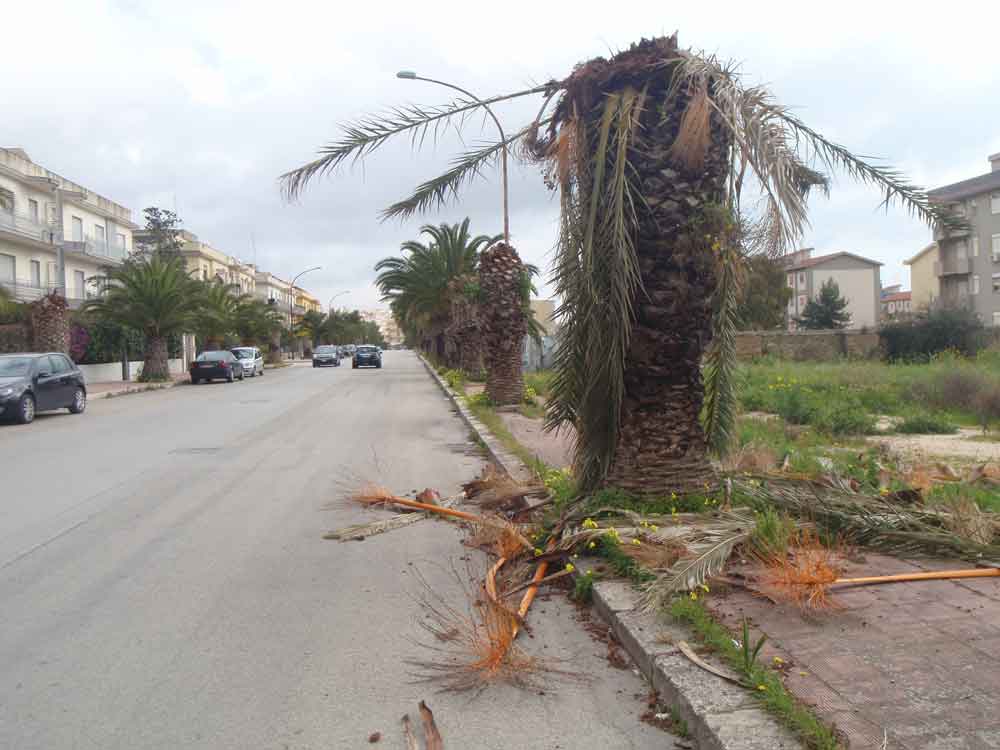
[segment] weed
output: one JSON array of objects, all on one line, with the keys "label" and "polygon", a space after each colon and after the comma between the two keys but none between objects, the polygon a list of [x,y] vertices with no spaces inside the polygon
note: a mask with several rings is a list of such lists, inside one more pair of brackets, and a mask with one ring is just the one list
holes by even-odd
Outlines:
[{"label": "weed", "polygon": [[938,484],[933,487],[929,493],[926,501],[928,505],[951,505],[964,499],[972,500],[981,510],[1000,513],[1000,494],[994,489],[967,484]]},{"label": "weed", "polygon": [[524,378],[526,389],[533,390],[536,396],[547,397],[550,389],[551,383],[554,373],[551,371],[539,371],[525,374]]},{"label": "weed", "polygon": [[640,566],[634,559],[623,552],[617,539],[609,533],[601,536],[595,540],[597,546],[591,551],[606,560],[617,575],[628,578],[636,585],[648,583],[656,578],[654,574]]},{"label": "weed", "polygon": [[895,428],[897,432],[905,434],[953,434],[958,431],[956,426],[940,416],[927,413],[918,413],[906,416]]},{"label": "weed", "polygon": [[575,580],[573,590],[570,597],[575,601],[582,603],[589,603],[592,601],[593,593],[594,575],[589,573],[578,575]]},{"label": "weed", "polygon": [[748,687],[753,687],[755,683],[752,679],[758,666],[758,657],[767,639],[766,635],[762,634],[755,644],[751,643],[750,631],[748,620],[744,617],[742,623],[742,638],[740,642],[740,662],[741,670],[745,678],[748,682]]},{"label": "weed", "polygon": [[442,377],[451,389],[460,392],[464,390],[464,385],[466,378],[465,373],[457,369],[449,369],[442,372]]},{"label": "weed", "polygon": [[755,527],[750,542],[755,552],[761,557],[766,559],[777,555],[785,555],[796,529],[796,523],[787,515],[770,507],[765,507],[759,511],[755,512]]}]

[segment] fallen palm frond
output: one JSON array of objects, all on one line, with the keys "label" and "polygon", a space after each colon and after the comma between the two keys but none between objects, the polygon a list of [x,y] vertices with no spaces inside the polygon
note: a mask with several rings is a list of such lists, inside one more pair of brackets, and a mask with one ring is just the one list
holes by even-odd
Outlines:
[{"label": "fallen palm frond", "polygon": [[431,659],[407,661],[410,665],[417,668],[417,680],[439,683],[442,690],[448,692],[481,691],[491,684],[500,682],[522,687],[536,687],[539,674],[553,670],[546,662],[528,655],[516,645],[517,620],[514,614],[488,597],[472,591],[463,577],[453,570],[467,604],[465,611],[460,610],[430,586],[418,571],[416,575],[422,586],[422,592],[415,598],[426,616],[419,620],[419,625],[433,637],[432,643],[418,643],[434,655]]},{"label": "fallen palm frond", "polygon": [[653,572],[661,572],[669,570],[677,563],[680,558],[689,553],[686,545],[677,539],[664,539],[652,534],[643,534],[635,537],[641,541],[640,545],[626,544],[622,546],[622,552],[642,567]]},{"label": "fallen palm frond", "polygon": [[830,585],[836,582],[843,571],[843,554],[837,549],[825,546],[814,531],[803,528],[795,534],[787,552],[777,552],[763,560],[766,572],[760,584],[765,594],[778,601],[789,600],[806,610],[824,610],[834,608],[836,604],[827,596]]},{"label": "fallen palm frond", "polygon": [[754,527],[754,518],[748,513],[732,511],[720,514],[719,518],[690,527],[684,530],[683,542],[687,548],[687,554],[679,559],[669,570],[647,586],[638,605],[645,611],[659,611],[667,604],[672,596],[681,591],[693,590],[705,584],[707,580],[721,573],[735,548],[749,539]]},{"label": "fallen palm frond", "polygon": [[947,527],[951,515],[946,511],[924,508],[912,505],[902,506],[886,502],[879,497],[860,494],[841,484],[829,486],[809,481],[788,481],[771,477],[762,482],[758,480],[740,481],[736,484],[745,495],[764,505],[769,505],[802,519],[810,520],[826,531],[853,544],[891,553],[916,556],[955,556],[973,561],[984,559],[1000,560],[1000,546],[996,536],[987,544],[961,536]]},{"label": "fallen palm frond", "polygon": [[[363,540],[368,537],[400,528],[422,520],[428,517],[427,513],[406,512],[383,520],[365,524],[352,525],[328,532],[323,537],[324,539],[344,541],[356,541]],[[450,507],[459,499],[458,495],[444,499],[439,503],[441,507]]]},{"label": "fallen palm frond", "polygon": [[431,710],[422,699],[419,704],[419,710],[421,715],[425,736],[426,750],[444,750],[443,740],[437,726]]},{"label": "fallen palm frond", "polygon": [[405,714],[402,718],[402,723],[404,736],[404,740],[406,744],[406,750],[419,750],[416,738],[413,733],[409,714]]}]

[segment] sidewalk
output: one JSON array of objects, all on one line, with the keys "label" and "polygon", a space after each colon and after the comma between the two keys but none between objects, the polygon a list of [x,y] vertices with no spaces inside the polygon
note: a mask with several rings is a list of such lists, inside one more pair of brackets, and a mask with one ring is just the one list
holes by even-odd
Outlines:
[{"label": "sidewalk", "polygon": [[170,388],[189,380],[188,374],[174,374],[171,382],[148,383],[133,381],[119,381],[86,383],[88,400],[92,400],[122,395],[128,393],[135,393]]}]

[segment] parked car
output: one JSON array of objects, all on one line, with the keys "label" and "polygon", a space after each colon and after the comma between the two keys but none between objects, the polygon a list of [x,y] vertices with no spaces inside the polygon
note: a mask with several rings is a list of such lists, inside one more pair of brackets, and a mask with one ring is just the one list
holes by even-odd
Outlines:
[{"label": "parked car", "polygon": [[353,359],[352,368],[355,369],[366,366],[380,368],[382,367],[382,358],[380,350],[376,346],[366,345],[356,346],[356,349]]},{"label": "parked car", "polygon": [[338,347],[331,345],[323,345],[318,347],[313,351],[312,362],[313,367],[331,366],[340,367],[340,356]]},{"label": "parked car", "polygon": [[262,353],[257,347],[237,347],[230,350],[240,361],[245,377],[253,377],[264,374],[264,361]]},{"label": "parked car", "polygon": [[210,382],[214,379],[223,379],[231,383],[238,379],[243,381],[244,375],[243,367],[240,360],[231,351],[208,351],[199,355],[191,365],[190,370],[191,383],[197,384],[203,380]]},{"label": "parked car", "polygon": [[84,375],[70,359],[61,353],[0,354],[0,417],[13,419],[23,424],[32,422],[37,412],[65,408],[74,414],[81,414],[86,408],[87,393]]}]

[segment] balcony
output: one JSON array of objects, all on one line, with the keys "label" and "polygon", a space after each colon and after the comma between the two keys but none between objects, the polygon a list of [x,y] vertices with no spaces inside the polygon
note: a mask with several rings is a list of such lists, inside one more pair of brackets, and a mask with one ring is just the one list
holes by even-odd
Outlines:
[{"label": "balcony", "polygon": [[39,242],[51,243],[56,230],[54,226],[28,215],[0,210],[0,230],[14,233]]},{"label": "balcony", "polygon": [[971,272],[971,260],[967,258],[955,258],[934,262],[934,272],[936,276],[966,275]]},{"label": "balcony", "polygon": [[108,243],[104,240],[92,238],[88,236],[81,240],[65,241],[63,245],[66,251],[78,252],[94,258],[119,262],[124,261],[126,254],[125,248]]},{"label": "balcony", "polygon": [[[24,279],[15,279],[13,280],[0,280],[0,287],[9,292],[15,301],[25,303],[33,302],[57,290],[57,286],[37,283]],[[78,289],[71,285],[65,291],[65,296],[72,309],[80,307],[85,300],[93,299],[101,296],[101,292],[89,287],[84,289]]]}]

